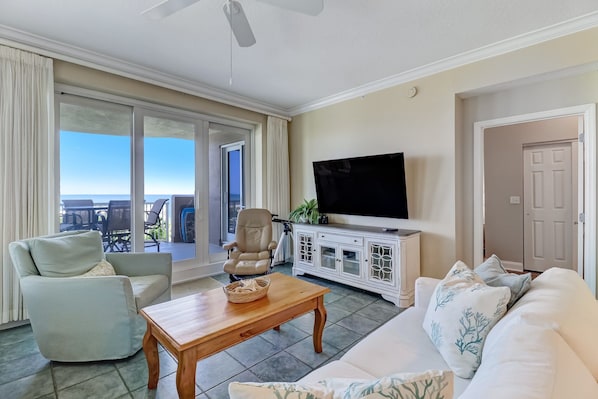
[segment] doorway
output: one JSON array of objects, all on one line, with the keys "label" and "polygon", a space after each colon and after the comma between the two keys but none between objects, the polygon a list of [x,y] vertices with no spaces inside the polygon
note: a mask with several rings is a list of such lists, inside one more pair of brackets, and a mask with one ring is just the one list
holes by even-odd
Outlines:
[{"label": "doorway", "polygon": [[[594,243],[596,239],[596,111],[595,103],[572,107],[482,121],[474,123],[474,151],[473,214],[474,218],[473,235],[473,247],[474,263],[478,264],[483,262],[485,246],[484,225],[486,218],[484,202],[490,200],[484,196],[484,186],[489,183],[485,177],[484,161],[485,131],[491,128],[569,116],[577,116],[580,122],[578,134],[583,145],[579,144],[578,181],[579,194],[578,199],[579,219],[584,221],[576,225],[580,239],[577,248],[577,256],[578,272],[584,279],[593,293],[596,294],[596,252]],[[505,162],[506,166],[513,162]],[[523,239],[519,241],[523,244]]]}]

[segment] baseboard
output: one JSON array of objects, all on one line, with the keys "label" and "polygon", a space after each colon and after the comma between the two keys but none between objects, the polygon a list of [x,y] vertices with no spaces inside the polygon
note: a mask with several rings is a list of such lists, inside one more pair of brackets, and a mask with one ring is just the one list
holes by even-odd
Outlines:
[{"label": "baseboard", "polygon": [[0,324],[0,331],[2,330],[9,329],[17,327],[24,325],[30,324],[29,318],[25,320],[22,320],[9,322],[4,324]]},{"label": "baseboard", "polygon": [[181,283],[215,275],[223,273],[223,262],[217,262],[212,264],[193,266],[195,267],[189,267],[182,269],[173,268],[172,281],[173,284]]},{"label": "baseboard", "polygon": [[503,263],[504,268],[511,271],[522,272],[524,271],[523,267],[523,263],[519,262],[516,262],[501,260],[502,265]]}]

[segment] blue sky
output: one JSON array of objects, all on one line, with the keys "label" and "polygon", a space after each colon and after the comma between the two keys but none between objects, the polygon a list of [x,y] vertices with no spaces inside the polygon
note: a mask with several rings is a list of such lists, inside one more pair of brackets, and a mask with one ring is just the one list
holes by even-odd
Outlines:
[{"label": "blue sky", "polygon": [[[60,146],[61,195],[80,194],[130,194],[130,137],[99,134],[83,134],[75,132],[61,131]],[[194,142],[190,140],[167,138],[146,138],[144,142],[145,160],[145,194],[194,194]]]}]

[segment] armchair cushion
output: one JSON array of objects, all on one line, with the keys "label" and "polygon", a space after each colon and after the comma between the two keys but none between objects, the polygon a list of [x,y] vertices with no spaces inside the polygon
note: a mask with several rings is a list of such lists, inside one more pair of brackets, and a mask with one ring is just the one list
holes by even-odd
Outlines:
[{"label": "armchair cushion", "polygon": [[30,253],[41,276],[48,277],[70,277],[84,274],[90,270],[104,258],[103,248],[100,234],[96,231],[91,231],[73,235],[68,235],[57,237],[41,237],[32,239],[29,243]]},{"label": "armchair cushion", "polygon": [[131,284],[136,305],[137,311],[148,305],[152,304],[155,299],[160,297],[165,291],[169,290],[169,281],[166,275],[148,275],[142,276],[129,277]]}]

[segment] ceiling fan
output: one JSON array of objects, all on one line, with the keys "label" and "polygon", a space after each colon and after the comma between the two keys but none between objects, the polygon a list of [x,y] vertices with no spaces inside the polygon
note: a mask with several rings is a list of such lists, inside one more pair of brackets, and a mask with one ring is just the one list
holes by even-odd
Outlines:
[{"label": "ceiling fan", "polygon": [[[233,33],[240,47],[249,47],[255,44],[256,40],[240,2],[235,0],[226,0],[223,6],[223,10]],[[314,16],[319,14],[323,8],[323,0],[256,0],[258,1],[293,11]],[[163,0],[163,1],[142,12],[142,14],[154,19],[160,19],[168,16],[193,4],[201,0]]]}]

